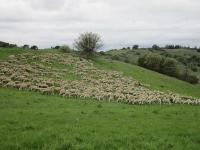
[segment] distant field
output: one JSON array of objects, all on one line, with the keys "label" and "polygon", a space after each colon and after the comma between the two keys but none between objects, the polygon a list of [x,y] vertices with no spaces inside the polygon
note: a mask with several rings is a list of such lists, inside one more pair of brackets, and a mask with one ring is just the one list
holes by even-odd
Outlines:
[{"label": "distant field", "polygon": [[105,59],[95,59],[93,62],[98,68],[105,69],[120,71],[124,73],[124,75],[129,76],[130,76],[144,84],[149,84],[151,89],[153,89],[163,91],[172,91],[180,94],[197,97],[200,98],[200,84],[196,85],[193,85],[183,81],[179,80],[175,78],[164,75],[147,69],[134,65],[117,61],[113,61]]},{"label": "distant field", "polygon": [[69,149],[122,149],[163,149],[198,150],[200,146],[200,110],[198,106],[178,105],[146,105],[140,106],[115,103],[97,102],[90,99],[70,98],[64,98],[57,96],[52,96],[42,95],[38,93],[25,91],[19,91],[11,89],[0,88],[0,149],[5,150],[22,149],[58,149],[62,150]]}]

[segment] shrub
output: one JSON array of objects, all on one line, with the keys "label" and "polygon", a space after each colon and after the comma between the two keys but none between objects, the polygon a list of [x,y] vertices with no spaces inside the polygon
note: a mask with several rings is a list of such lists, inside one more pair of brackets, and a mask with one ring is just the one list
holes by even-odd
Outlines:
[{"label": "shrub", "polygon": [[138,49],[139,47],[139,45],[133,45],[132,49]]},{"label": "shrub", "polygon": [[176,66],[177,62],[175,59],[171,58],[164,57],[160,55],[156,54],[149,54],[139,57],[138,61],[138,65],[157,72],[161,73],[178,78],[179,79],[186,81],[193,84],[198,83],[198,79],[199,80],[195,75],[193,75],[187,70],[182,73],[181,74],[177,65]]},{"label": "shrub", "polygon": [[101,48],[103,45],[101,39],[101,38],[98,34],[90,32],[86,32],[88,33],[84,33],[80,35],[78,39],[75,40],[74,45],[75,49],[82,52],[82,53],[88,57],[93,56],[97,50]]},{"label": "shrub", "polygon": [[161,70],[162,64],[164,60],[163,59],[160,55],[154,54],[147,54],[149,55],[145,55],[139,58],[138,60],[138,64],[143,67],[156,71],[160,72]]},{"label": "shrub", "polygon": [[112,58],[110,59],[115,60],[120,60],[120,57],[118,55],[114,55],[110,57]]},{"label": "shrub", "polygon": [[15,44],[9,44],[9,46],[7,47],[12,48],[16,48],[18,46]]},{"label": "shrub", "polygon": [[60,49],[60,46],[55,46],[55,49]]},{"label": "shrub", "polygon": [[1,41],[0,42],[0,47],[11,48],[17,47],[17,45],[15,44],[11,44]]},{"label": "shrub", "polygon": [[34,45],[30,47],[32,48],[30,49],[34,50],[38,50],[38,47],[35,45]]},{"label": "shrub", "polygon": [[58,48],[63,52],[68,53],[72,51],[70,47],[68,45],[64,45]]},{"label": "shrub", "polygon": [[192,84],[197,84],[199,81],[198,77],[192,74],[191,75],[188,69],[187,69],[185,70],[184,71],[184,72],[180,74],[180,78],[183,80]]},{"label": "shrub", "polygon": [[102,55],[106,55],[107,54],[103,51],[98,52]]},{"label": "shrub", "polygon": [[29,45],[25,45],[21,47],[24,49],[29,49]]},{"label": "shrub", "polygon": [[168,49],[179,49],[183,47],[180,45],[166,45],[165,48]]},{"label": "shrub", "polygon": [[191,66],[191,70],[195,72],[199,71],[198,70],[198,68],[194,66]]},{"label": "shrub", "polygon": [[158,45],[154,44],[152,47],[152,49],[156,50],[160,50],[160,47]]},{"label": "shrub", "polygon": [[187,80],[189,82],[192,84],[197,84],[199,81],[198,77],[194,75],[190,75],[192,74],[188,75]]},{"label": "shrub", "polygon": [[8,43],[1,41],[0,42],[0,47],[9,47],[9,43]]},{"label": "shrub", "polygon": [[178,72],[177,65],[176,66],[177,62],[175,59],[169,58],[164,58],[166,59],[162,59],[164,60],[162,65],[161,66],[161,72],[168,75],[173,76],[175,76],[176,78],[177,74],[177,70]]},{"label": "shrub", "polygon": [[179,49],[183,47],[180,45],[175,45],[175,49]]}]

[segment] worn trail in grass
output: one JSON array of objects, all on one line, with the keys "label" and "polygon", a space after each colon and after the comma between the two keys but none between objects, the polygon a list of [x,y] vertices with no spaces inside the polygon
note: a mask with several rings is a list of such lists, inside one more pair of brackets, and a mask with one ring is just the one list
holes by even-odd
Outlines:
[{"label": "worn trail in grass", "polygon": [[198,106],[180,105],[150,105],[142,106],[113,103],[99,102],[89,99],[64,98],[57,96],[49,96],[27,91],[19,91],[11,89],[0,88],[0,149],[4,150],[7,149],[159,149],[198,149],[200,145],[200,110]]}]

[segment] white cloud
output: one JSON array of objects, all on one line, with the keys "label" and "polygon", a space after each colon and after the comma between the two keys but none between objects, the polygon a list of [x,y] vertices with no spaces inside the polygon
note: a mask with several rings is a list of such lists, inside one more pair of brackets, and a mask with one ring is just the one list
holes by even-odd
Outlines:
[{"label": "white cloud", "polygon": [[66,43],[72,45],[73,41],[81,32],[90,31],[100,33],[105,44],[105,49],[113,47],[129,46],[136,43],[143,45],[150,45],[155,43],[160,44],[167,44],[171,43],[178,44],[187,44],[200,46],[200,8],[200,0],[169,0],[165,1],[157,0],[82,0],[20,0],[0,0],[0,40],[21,44],[36,44],[42,47],[49,47],[53,45]]}]

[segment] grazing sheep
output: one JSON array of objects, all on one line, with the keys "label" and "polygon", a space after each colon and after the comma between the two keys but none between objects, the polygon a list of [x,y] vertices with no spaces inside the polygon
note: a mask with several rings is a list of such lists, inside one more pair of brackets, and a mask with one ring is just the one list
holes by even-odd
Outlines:
[{"label": "grazing sheep", "polygon": [[[174,103],[181,104],[193,104],[198,105],[200,104],[200,100],[189,97],[180,96],[171,92],[166,93],[157,91],[150,90],[149,87],[151,85],[146,85],[142,84],[135,80],[129,77],[124,77],[122,73],[115,71],[110,71],[100,70],[94,67],[94,65],[88,60],[64,54],[50,54],[46,53],[39,55],[35,55],[28,53],[14,56],[10,56],[7,61],[0,61],[0,67],[3,69],[0,69],[0,86],[13,87],[20,89],[27,89],[31,90],[38,91],[44,94],[52,94],[56,93],[63,96],[71,96],[88,98],[89,97],[101,100],[115,101],[127,103],[132,104],[151,104],[155,103],[174,104]],[[51,65],[55,62],[53,61],[58,61],[59,63],[67,66],[71,65],[73,69],[72,70],[67,68],[59,69],[52,68]],[[62,78],[68,74],[72,74],[76,75],[81,76],[81,80],[72,81]]]}]

